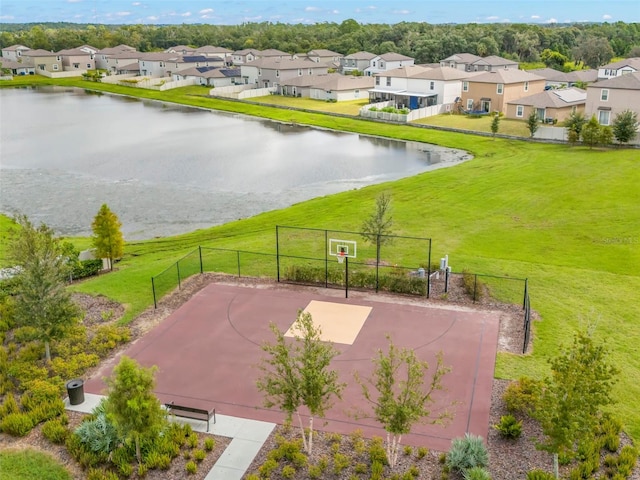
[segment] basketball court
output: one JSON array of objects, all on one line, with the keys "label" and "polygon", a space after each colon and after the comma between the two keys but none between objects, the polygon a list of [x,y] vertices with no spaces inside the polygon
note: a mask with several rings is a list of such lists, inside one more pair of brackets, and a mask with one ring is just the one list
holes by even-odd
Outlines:
[{"label": "basketball court", "polygon": [[[445,364],[453,369],[444,378],[445,391],[435,392],[433,411],[440,411],[456,401],[449,409],[455,416],[446,427],[438,425],[415,425],[411,434],[403,436],[403,444],[422,446],[438,450],[448,450],[452,439],[468,432],[487,437],[492,384],[499,329],[499,314],[495,312],[437,308],[419,303],[393,303],[390,296],[378,298],[352,291],[347,299],[340,291],[283,287],[279,285],[258,288],[214,283],[204,288],[156,327],[130,346],[124,353],[144,366],[157,365],[156,392],[161,401],[205,408],[215,407],[218,414],[282,423],[285,417],[279,410],[263,408],[263,397],[255,385],[261,373],[257,366],[265,355],[260,346],[275,339],[268,325],[272,322],[289,335],[299,309],[311,313],[313,322],[321,326],[324,340],[332,341],[339,352],[332,365],[339,373],[340,381],[347,383],[341,400],[337,400],[324,419],[316,419],[314,425],[321,430],[348,434],[359,428],[367,436],[384,436],[384,430],[371,418],[354,418],[356,410],[372,413],[353,377],[355,372],[366,378],[373,370],[372,360],[379,348],[386,352],[388,344],[386,336],[390,335],[396,347],[413,349],[418,357],[434,366],[437,353],[442,351]],[[88,393],[105,393],[103,378],[111,373],[112,365],[105,367],[84,384]]]}]

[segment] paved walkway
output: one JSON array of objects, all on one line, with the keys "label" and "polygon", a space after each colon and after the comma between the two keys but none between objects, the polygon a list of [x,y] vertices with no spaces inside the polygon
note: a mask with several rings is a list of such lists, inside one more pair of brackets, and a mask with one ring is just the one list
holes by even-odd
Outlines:
[{"label": "paved walkway", "polygon": [[[211,424],[209,433],[232,438],[232,440],[205,478],[207,480],[240,480],[275,427],[274,423],[246,419],[217,414],[215,424]],[[67,410],[86,413],[90,413],[104,396],[84,393],[84,403],[77,405],[70,405],[69,400],[65,398],[65,406]],[[206,421],[187,419],[176,417],[178,421],[190,424],[195,431],[206,432]]]}]

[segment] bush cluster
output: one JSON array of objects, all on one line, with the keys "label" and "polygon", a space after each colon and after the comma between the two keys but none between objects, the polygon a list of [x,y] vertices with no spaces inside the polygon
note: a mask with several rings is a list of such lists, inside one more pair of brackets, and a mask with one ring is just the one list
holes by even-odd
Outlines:
[{"label": "bush cluster", "polygon": [[486,467],[489,461],[488,452],[484,443],[482,437],[477,436],[467,433],[464,437],[456,438],[452,441],[452,445],[446,457],[446,464],[451,470],[465,474],[466,471],[475,467]]}]

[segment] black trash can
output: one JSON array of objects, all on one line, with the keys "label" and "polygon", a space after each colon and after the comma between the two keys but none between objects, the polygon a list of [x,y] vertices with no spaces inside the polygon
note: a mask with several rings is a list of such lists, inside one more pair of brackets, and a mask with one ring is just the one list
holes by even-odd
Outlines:
[{"label": "black trash can", "polygon": [[83,379],[75,379],[67,382],[66,384],[69,400],[70,405],[78,405],[84,403],[84,398]]}]

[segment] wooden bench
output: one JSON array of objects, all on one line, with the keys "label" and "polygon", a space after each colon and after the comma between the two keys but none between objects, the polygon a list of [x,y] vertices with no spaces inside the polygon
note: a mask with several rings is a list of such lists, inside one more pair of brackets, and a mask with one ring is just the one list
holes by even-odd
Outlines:
[{"label": "wooden bench", "polygon": [[175,404],[174,402],[165,403],[165,408],[172,414],[181,417],[207,421],[207,433],[209,430],[209,422],[212,417],[215,425],[216,421],[215,408],[210,410],[202,409],[180,405]]}]

